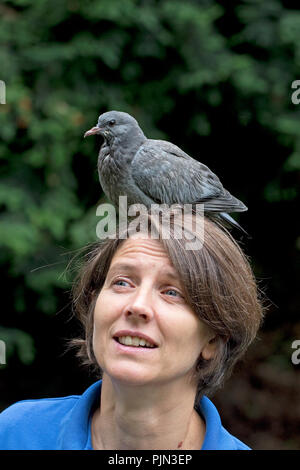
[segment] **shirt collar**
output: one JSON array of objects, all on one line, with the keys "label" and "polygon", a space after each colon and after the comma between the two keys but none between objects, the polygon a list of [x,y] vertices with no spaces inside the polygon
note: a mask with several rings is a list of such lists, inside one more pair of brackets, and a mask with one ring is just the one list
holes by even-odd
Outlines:
[{"label": "shirt collar", "polygon": [[198,406],[205,421],[206,427],[205,435],[201,450],[218,450],[218,444],[220,441],[220,432],[222,429],[221,420],[218,412],[216,408],[210,400],[204,395],[199,402]]},{"label": "shirt collar", "polygon": [[[75,405],[63,418],[60,432],[58,438],[58,448],[68,450],[82,449],[83,450],[92,450],[91,431],[91,418],[94,410],[99,404],[100,400],[102,380],[100,380],[91,385],[78,399]],[[233,448],[232,436],[223,428],[219,414],[216,408],[210,400],[205,396],[203,396],[196,407],[197,411],[201,413],[206,423],[206,432],[201,450],[215,450],[227,448]]]},{"label": "shirt collar", "polygon": [[71,450],[79,450],[77,449],[87,450],[92,449],[91,440],[91,422],[92,412],[99,403],[101,391],[101,385],[102,381],[98,381],[91,385],[78,399],[75,405],[64,417],[61,424],[61,429],[58,438],[58,449]]}]

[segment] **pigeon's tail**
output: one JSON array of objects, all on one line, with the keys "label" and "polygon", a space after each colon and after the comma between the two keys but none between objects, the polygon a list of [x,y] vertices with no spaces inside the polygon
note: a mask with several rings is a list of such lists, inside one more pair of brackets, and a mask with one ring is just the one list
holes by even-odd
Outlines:
[{"label": "pigeon's tail", "polygon": [[[224,212],[221,212],[217,214],[213,214],[213,221],[214,220],[220,223],[226,227],[229,228],[236,228],[243,232],[248,238],[252,238],[251,237],[229,214]],[[210,217],[212,214],[209,214]]]}]

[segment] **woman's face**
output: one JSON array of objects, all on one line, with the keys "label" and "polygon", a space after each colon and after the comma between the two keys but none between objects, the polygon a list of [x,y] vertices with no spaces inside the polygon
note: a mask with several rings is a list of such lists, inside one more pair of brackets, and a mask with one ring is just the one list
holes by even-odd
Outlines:
[{"label": "woman's face", "polygon": [[[185,301],[182,287],[177,274],[160,242],[156,240],[136,238],[130,238],[125,241],[114,255],[104,285],[97,298],[94,314],[93,348],[97,360],[103,371],[113,379],[132,384],[160,384],[176,380],[187,380],[194,371],[197,360],[201,352],[207,360],[211,355],[208,343],[212,336],[205,324],[201,322]],[[120,341],[130,343],[130,339],[135,344],[129,345],[120,344]],[[140,342],[137,338],[148,339],[149,343]],[[148,347],[150,342],[154,347]]]}]

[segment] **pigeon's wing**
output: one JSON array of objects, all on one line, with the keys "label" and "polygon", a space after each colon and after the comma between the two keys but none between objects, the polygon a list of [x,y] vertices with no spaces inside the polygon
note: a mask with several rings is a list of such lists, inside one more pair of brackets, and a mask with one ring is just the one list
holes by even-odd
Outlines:
[{"label": "pigeon's wing", "polygon": [[238,200],[232,196],[223,187],[219,179],[208,167],[192,158],[175,145],[166,141],[148,139],[140,148],[134,158],[131,165],[132,176],[136,185],[150,198],[155,202],[169,204],[190,204],[203,202],[206,210],[219,212],[224,211],[236,211]]},{"label": "pigeon's wing", "polygon": [[149,197],[155,201],[168,204],[179,203],[194,203],[203,199],[214,198],[219,196],[222,192],[222,186],[218,178],[204,165],[192,158],[175,145],[165,141],[148,139],[140,148],[134,158],[131,165],[133,179],[139,188]]}]

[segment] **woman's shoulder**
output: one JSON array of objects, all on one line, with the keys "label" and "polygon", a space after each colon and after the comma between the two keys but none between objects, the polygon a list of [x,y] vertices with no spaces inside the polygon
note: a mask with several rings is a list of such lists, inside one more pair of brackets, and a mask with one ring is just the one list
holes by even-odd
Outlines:
[{"label": "woman's shoulder", "polygon": [[19,401],[7,408],[0,415],[0,450],[41,450],[74,449],[83,450],[87,445],[89,434],[89,426],[90,412],[93,406],[98,403],[101,386],[101,380],[89,386],[82,395],[72,395],[61,397],[25,400]]},{"label": "woman's shoulder", "polygon": [[47,432],[48,440],[51,443],[51,438],[56,432],[52,432],[59,424],[63,418],[75,405],[80,397],[77,395],[71,395],[69,396],[52,398],[30,399],[19,401],[13,404],[0,413],[0,449],[9,449],[13,442],[16,443],[19,439],[20,445],[24,441],[24,437],[29,440],[34,441],[35,439],[39,441],[43,439],[43,435]]},{"label": "woman's shoulder", "polygon": [[202,448],[204,450],[252,450],[246,444],[232,434],[223,426],[219,412],[211,400],[207,397],[203,396],[196,409],[200,412],[204,419],[206,424],[206,430],[205,437]]},{"label": "woman's shoulder", "polygon": [[78,400],[79,396],[77,395],[69,395],[71,396],[49,398],[33,399],[28,399],[19,401],[11,405],[0,413],[0,422],[1,424],[7,420],[11,423],[11,419],[19,418],[23,418],[27,416],[33,417],[37,415],[41,412],[45,412],[49,409],[51,413],[57,409],[58,410],[62,408],[67,408],[73,405]]}]

